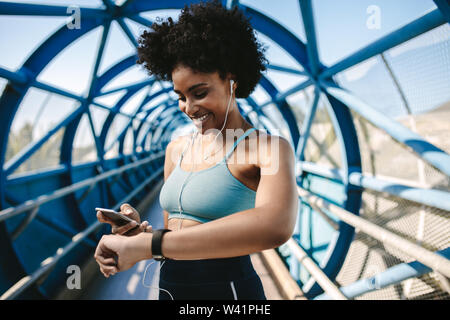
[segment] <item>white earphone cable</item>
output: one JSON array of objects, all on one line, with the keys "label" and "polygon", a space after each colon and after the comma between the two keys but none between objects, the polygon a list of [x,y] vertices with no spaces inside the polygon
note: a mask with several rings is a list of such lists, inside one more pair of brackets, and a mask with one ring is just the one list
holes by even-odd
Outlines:
[{"label": "white earphone cable", "polygon": [[[188,179],[189,179],[193,172],[194,166],[195,161],[192,161],[191,171],[190,169],[189,174],[190,175],[187,175],[180,189],[179,198],[178,196],[179,212],[179,216],[180,222],[178,228],[178,230],[180,230],[184,219],[182,212],[181,198],[184,187],[185,186]],[[214,142],[223,130],[226,124],[229,110],[231,103],[233,95],[233,88],[234,80],[230,79],[230,97],[228,103],[225,119],[222,127],[218,134],[216,136],[214,140]],[[181,166],[181,161],[184,153],[189,147],[190,145],[193,149],[194,144],[194,140],[195,140],[198,134],[198,131],[196,131],[191,140],[190,144],[185,149],[181,155],[180,164],[180,168]],[[210,156],[208,156],[203,159],[205,160]]]},{"label": "white earphone cable", "polygon": [[[146,275],[148,268],[154,263],[158,261],[154,261],[152,262],[146,266],[142,280],[142,285],[147,288],[153,289],[157,289],[161,291],[165,292],[170,296],[171,300],[175,300],[174,299],[171,293],[167,290],[158,286],[157,287],[155,286],[149,285],[151,286],[146,285],[145,282]],[[162,266],[164,265],[165,261],[163,261],[160,265],[159,269],[161,270]]]},{"label": "white earphone cable", "polygon": [[[179,215],[180,223],[178,229],[179,231],[181,228],[184,217],[182,213],[181,196],[185,185],[188,179],[194,171],[193,172],[194,165],[194,161],[192,161],[191,169],[183,182],[182,186],[181,186],[179,195],[178,199],[179,209]],[[142,285],[147,288],[156,289],[165,292],[170,296],[171,300],[174,300],[172,294],[166,289],[150,285],[150,286],[145,284],[145,280],[147,271],[149,267],[157,261],[153,261],[146,266],[142,280]],[[230,79],[230,96],[227,108],[225,119],[222,128],[216,136],[214,140],[215,141],[219,135],[223,130],[226,124],[228,116],[229,109],[231,104],[233,93],[233,87],[234,81]],[[192,145],[194,145],[194,141],[198,134],[197,130],[192,136],[190,143],[185,148],[181,154],[180,159],[180,168],[181,166],[181,161],[185,151]],[[161,270],[162,266],[164,265],[165,261],[161,262],[158,270]],[[205,157],[204,160],[205,160],[210,156],[215,154],[216,152],[212,154]],[[224,147],[222,147],[219,151]]]},{"label": "white earphone cable", "polygon": [[[213,146],[218,136],[220,135],[224,128],[226,124],[228,115],[229,108],[231,104],[233,93],[233,88],[234,80],[230,80],[230,96],[227,108],[225,119],[222,127],[218,134],[216,136],[212,144]],[[217,151],[211,154],[204,157],[204,161],[205,160],[219,151],[223,148],[223,144],[222,143],[222,147]]]}]

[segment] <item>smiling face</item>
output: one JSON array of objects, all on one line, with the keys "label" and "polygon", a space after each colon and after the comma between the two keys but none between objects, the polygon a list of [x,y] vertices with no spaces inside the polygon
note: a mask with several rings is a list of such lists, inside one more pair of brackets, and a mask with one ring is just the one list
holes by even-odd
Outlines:
[{"label": "smiling face", "polygon": [[[221,129],[225,120],[226,112],[230,95],[230,78],[221,79],[218,72],[208,73],[195,72],[191,68],[183,66],[178,66],[172,73],[172,78],[174,90],[179,96],[179,109],[191,118],[198,131],[203,134],[207,129]],[[228,112],[226,129],[235,117],[231,116],[237,111],[233,102]]]}]

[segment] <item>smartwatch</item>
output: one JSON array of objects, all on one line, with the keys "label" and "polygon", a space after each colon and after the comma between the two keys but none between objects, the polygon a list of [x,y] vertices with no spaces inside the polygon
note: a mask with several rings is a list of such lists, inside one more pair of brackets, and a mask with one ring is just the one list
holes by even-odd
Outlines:
[{"label": "smartwatch", "polygon": [[153,231],[151,247],[152,253],[153,260],[160,261],[167,259],[163,256],[161,247],[162,245],[162,238],[165,233],[171,231],[170,229],[160,229]]}]

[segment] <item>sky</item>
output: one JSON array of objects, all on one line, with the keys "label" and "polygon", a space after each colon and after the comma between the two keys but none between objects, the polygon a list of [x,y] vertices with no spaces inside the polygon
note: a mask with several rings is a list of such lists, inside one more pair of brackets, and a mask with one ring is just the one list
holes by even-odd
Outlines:
[{"label": "sky", "polygon": [[[312,0],[320,59],[323,64],[331,65],[366,45],[411,21],[436,8],[432,0]],[[0,67],[13,71],[19,68],[33,50],[47,37],[66,23],[67,17],[40,17],[0,16]],[[97,48],[103,28],[97,28],[64,50],[39,74],[39,80],[79,95],[84,95],[88,89]],[[46,101],[47,106],[37,121],[45,122],[39,127],[42,132],[36,132],[36,137],[42,135],[48,128],[49,121],[56,122],[72,111],[75,105],[72,100],[56,96],[47,97],[46,93],[36,89],[31,89],[25,98],[13,124],[13,130],[19,128],[24,121],[36,120],[41,105]],[[242,4],[258,10],[274,19],[306,43],[298,0],[240,0]],[[111,27],[99,72],[100,74],[118,61],[132,54],[134,50],[130,42],[115,22]],[[267,57],[271,63],[301,69],[297,63],[270,39],[257,32],[258,38],[268,46]],[[270,70],[266,76],[275,81],[279,90],[284,91],[302,82],[304,78]],[[149,77],[141,70],[134,68],[109,83],[105,90],[144,80]],[[62,5],[78,5],[82,7],[96,7],[102,2],[98,0],[71,0],[33,1],[16,1],[16,2],[39,3]],[[132,112],[138,105],[144,94],[140,91],[124,107],[125,112]],[[141,14],[147,18],[153,19],[157,16],[177,16],[179,10],[169,10]],[[358,79],[365,75],[372,66],[366,64],[361,68],[350,71],[350,78]],[[367,27],[368,21],[373,18],[373,12],[368,9],[375,7],[378,11],[379,23],[375,29]],[[114,94],[97,100],[102,103],[112,106],[122,95]],[[259,103],[265,102],[269,97],[258,87],[252,97]],[[142,25],[126,20],[136,37],[145,29]],[[106,115],[97,109],[95,118],[98,122],[95,127],[100,128],[99,124]],[[0,91],[7,81],[0,78]]]},{"label": "sky", "polygon": [[[420,16],[425,12],[435,8],[433,0],[313,0],[313,5],[320,56],[324,64],[330,64],[351,53],[356,49],[362,47],[414,19]],[[8,42],[2,41],[0,53],[0,65],[7,67],[17,67],[24,55],[15,56],[18,51],[28,52],[46,35],[60,26],[64,19],[52,17],[46,18],[26,17],[22,18],[18,17],[10,18],[2,16],[0,20],[0,36]],[[275,19],[303,40],[305,39],[298,2],[297,0],[240,0],[242,4],[250,6]],[[102,1],[94,0],[63,0],[35,1],[15,1],[18,2],[54,4],[65,5],[76,4],[82,7],[95,7]],[[370,15],[367,11],[369,7],[374,5],[380,8],[380,29],[368,29],[366,23]],[[16,50],[7,50],[12,47]]]}]

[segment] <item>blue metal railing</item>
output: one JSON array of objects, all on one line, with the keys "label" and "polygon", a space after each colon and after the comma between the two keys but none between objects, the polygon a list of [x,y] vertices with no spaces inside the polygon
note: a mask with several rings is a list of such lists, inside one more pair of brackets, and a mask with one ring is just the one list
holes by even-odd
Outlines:
[{"label": "blue metal railing", "polygon": [[[0,222],[31,210],[36,210],[44,204],[61,198],[90,186],[94,185],[111,177],[123,174],[126,171],[136,169],[152,162],[158,161],[164,157],[164,151],[147,158],[101,174],[97,176],[83,180],[66,187],[56,190],[50,194],[40,196],[36,199],[30,200],[17,206],[0,211]],[[102,225],[100,222],[96,221],[85,229],[72,237],[72,241],[62,248],[58,249],[54,256],[48,258],[42,261],[41,266],[30,275],[26,276],[21,279],[4,293],[0,297],[0,299],[13,299],[19,295],[37,281],[48,275],[54,265]],[[137,186],[128,194],[114,205],[113,209],[117,211],[122,203],[130,201],[134,197],[144,188],[162,175],[163,171],[162,165],[159,169],[154,172]]]},{"label": "blue metal railing", "polygon": [[[369,292],[382,289],[389,286],[400,283],[408,279],[416,278],[433,271],[432,269],[417,261],[412,261],[414,262],[402,263],[394,266],[369,278],[362,279],[355,282],[340,289],[344,295],[350,299],[357,297]],[[436,252],[436,253],[448,259],[450,258],[450,247]],[[328,294],[322,294],[314,298],[314,300],[327,300],[331,298]]]}]

